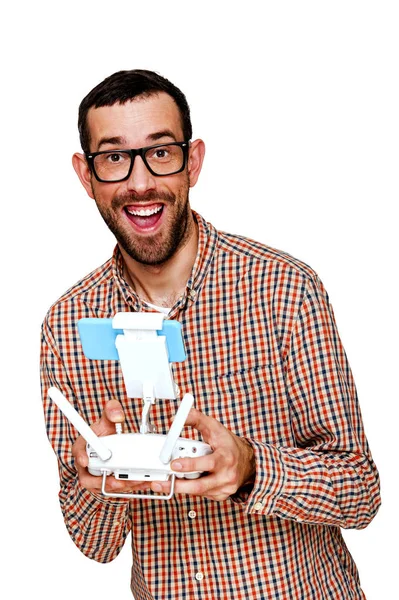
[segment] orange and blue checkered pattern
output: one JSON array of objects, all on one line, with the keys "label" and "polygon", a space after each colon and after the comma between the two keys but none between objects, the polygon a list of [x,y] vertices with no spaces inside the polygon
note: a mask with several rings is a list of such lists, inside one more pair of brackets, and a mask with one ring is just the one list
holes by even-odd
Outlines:
[{"label": "orange and blue checkered pattern", "polygon": [[[355,564],[341,536],[340,528],[363,528],[370,522],[380,505],[379,480],[364,433],[354,382],[338,333],[329,299],[318,277],[309,267],[290,256],[243,237],[220,232],[194,212],[199,228],[199,250],[186,291],[168,315],[182,323],[187,360],[174,366],[174,377],[182,392],[194,394],[196,407],[250,442],[256,455],[256,480],[252,488],[245,488],[224,502],[177,494],[169,502],[105,499],[79,487],[70,449],[78,434],[46,396],[49,386],[58,386],[88,423],[98,420],[108,399],[117,398],[125,409],[127,431],[139,432],[142,402],[127,398],[118,361],[89,361],[82,352],[76,325],[82,317],[112,317],[118,311],[153,310],[134,293],[122,276],[122,259],[117,247],[111,259],[64,294],[49,310],[42,328],[41,372],[44,409],[48,435],[59,462],[61,507],[69,534],[83,554],[102,563],[115,559],[131,530],[133,564],[131,586],[135,599],[193,599],[344,600],[364,598]],[[159,433],[167,433],[177,408],[177,401],[160,401],[152,408],[151,417]],[[198,432],[185,427],[184,437],[197,438]]]}]

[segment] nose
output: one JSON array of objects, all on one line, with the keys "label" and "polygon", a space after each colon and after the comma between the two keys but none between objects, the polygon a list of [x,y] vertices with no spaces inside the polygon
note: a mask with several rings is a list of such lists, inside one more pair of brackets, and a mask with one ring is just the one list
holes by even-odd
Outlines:
[{"label": "nose", "polygon": [[141,156],[135,156],[134,159],[133,168],[129,178],[127,181],[127,185],[129,190],[137,192],[139,194],[155,188],[155,179],[147,168],[142,159]]}]

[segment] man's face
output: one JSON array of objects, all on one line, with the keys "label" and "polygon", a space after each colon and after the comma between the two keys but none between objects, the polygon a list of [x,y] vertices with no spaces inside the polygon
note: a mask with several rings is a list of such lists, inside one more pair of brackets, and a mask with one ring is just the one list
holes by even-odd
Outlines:
[{"label": "man's face", "polygon": [[[190,168],[186,167],[181,173],[159,177],[151,174],[140,157],[136,155],[133,170],[128,180],[115,183],[98,182],[93,175],[87,172],[86,191],[93,197],[104,220],[117,239],[120,245],[131,258],[143,264],[152,265],[162,264],[184,245],[192,226],[192,219],[188,199],[189,186],[195,184],[190,179]],[[124,104],[89,109],[88,124],[91,138],[90,151],[95,152],[112,150],[132,149],[164,143],[184,141],[179,110],[173,99],[164,92],[146,97],[139,97]]]}]

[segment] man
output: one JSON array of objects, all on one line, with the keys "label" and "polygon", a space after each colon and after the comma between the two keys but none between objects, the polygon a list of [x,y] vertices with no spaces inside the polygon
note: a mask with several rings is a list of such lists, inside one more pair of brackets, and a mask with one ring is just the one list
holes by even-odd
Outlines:
[{"label": "man", "polygon": [[[75,544],[88,556],[103,563],[116,558],[130,529],[132,533],[132,591],[136,599],[197,598],[337,599],[364,598],[356,568],[341,536],[340,528],[364,528],[379,509],[379,480],[365,437],[353,379],[338,335],[326,292],[313,270],[290,256],[244,238],[219,232],[189,207],[189,190],[198,180],[204,156],[204,142],[191,139],[190,113],[185,97],[172,83],[150,71],[117,72],[95,87],[80,104],[79,125],[83,154],[74,154],[72,165],[118,242],[112,258],[65,293],[50,310],[43,324],[42,351],[42,384],[48,435],[60,461],[60,501],[66,525]],[[77,321],[84,317],[113,317],[117,311],[162,311],[182,323],[187,360],[174,366],[174,377],[183,393],[192,392],[196,403],[187,420],[184,435],[209,442],[214,452],[209,456],[172,462],[175,472],[197,470],[206,472],[198,480],[176,480],[175,494],[170,501],[108,499],[100,494],[101,478],[89,475],[84,442],[46,397],[49,386],[57,385],[100,436],[114,433],[115,423],[124,421],[125,431],[138,432],[142,403],[127,398],[118,361],[90,361],[83,356],[77,333]],[[167,433],[178,403],[170,401],[156,404],[150,413],[159,433]],[[148,489],[148,484],[109,479],[108,487],[120,493]],[[168,492],[169,483],[151,483],[152,492]]]}]

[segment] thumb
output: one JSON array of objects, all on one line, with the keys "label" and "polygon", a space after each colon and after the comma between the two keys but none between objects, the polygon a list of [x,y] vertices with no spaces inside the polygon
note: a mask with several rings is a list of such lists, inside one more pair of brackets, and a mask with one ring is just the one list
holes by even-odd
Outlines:
[{"label": "thumb", "polygon": [[125,421],[125,417],[124,412],[122,406],[119,401],[115,400],[111,400],[106,403],[102,415],[100,419],[97,423],[92,426],[93,429],[97,435],[107,435],[115,433],[115,423],[122,423]]}]

